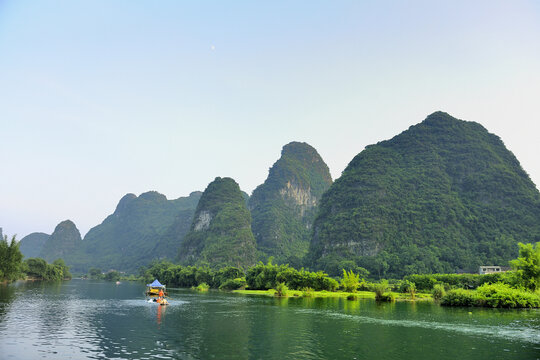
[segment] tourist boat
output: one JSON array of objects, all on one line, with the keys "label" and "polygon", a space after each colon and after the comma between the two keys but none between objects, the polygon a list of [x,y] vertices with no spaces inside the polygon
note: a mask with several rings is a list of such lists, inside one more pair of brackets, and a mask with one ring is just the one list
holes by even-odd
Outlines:
[{"label": "tourist boat", "polygon": [[[168,301],[164,298],[169,294],[166,292],[166,288],[165,285],[161,284],[156,278],[151,284],[147,284],[147,288],[145,294],[148,300],[148,302],[155,302],[161,305],[168,305]],[[159,295],[162,290],[164,296],[160,297]]]}]

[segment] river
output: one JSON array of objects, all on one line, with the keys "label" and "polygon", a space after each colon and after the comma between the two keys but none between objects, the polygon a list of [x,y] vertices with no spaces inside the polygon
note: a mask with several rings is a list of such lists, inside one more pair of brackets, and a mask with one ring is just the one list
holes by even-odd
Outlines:
[{"label": "river", "polygon": [[0,359],[282,359],[476,359],[540,359],[540,311],[455,308],[444,308],[429,302],[402,302],[378,304],[372,300],[351,301],[340,298],[276,298],[211,291],[200,293],[185,289],[170,289],[170,305],[161,307],[144,301],[144,284],[132,282],[115,283],[87,280],[74,280],[60,283],[22,282],[0,286]]}]

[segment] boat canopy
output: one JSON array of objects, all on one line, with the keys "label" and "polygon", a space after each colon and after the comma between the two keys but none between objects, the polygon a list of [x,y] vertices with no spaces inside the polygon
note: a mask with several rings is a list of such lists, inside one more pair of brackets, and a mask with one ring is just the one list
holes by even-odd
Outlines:
[{"label": "boat canopy", "polygon": [[147,284],[147,287],[166,287],[160,283],[156,278],[151,284]]}]

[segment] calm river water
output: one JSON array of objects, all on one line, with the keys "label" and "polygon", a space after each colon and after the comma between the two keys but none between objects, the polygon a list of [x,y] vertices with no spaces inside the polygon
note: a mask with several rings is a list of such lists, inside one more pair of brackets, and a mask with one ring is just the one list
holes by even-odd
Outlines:
[{"label": "calm river water", "polygon": [[393,304],[377,304],[371,300],[349,301],[345,299],[276,298],[240,295],[213,291],[201,293],[180,289],[170,289],[171,301],[167,308],[144,302],[144,284],[125,282],[119,285],[98,281],[73,280],[61,283],[16,283],[8,286],[0,285],[0,359],[371,359],[476,359],[540,359],[540,312],[536,310],[508,310],[443,308],[431,303],[398,302]]}]

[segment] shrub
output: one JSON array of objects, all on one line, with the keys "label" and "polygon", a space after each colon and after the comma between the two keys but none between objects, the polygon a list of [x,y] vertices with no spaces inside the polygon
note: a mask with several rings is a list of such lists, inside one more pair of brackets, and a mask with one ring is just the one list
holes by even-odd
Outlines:
[{"label": "shrub", "polygon": [[305,297],[312,297],[314,296],[314,292],[313,289],[309,287],[306,287],[302,289],[302,296]]},{"label": "shrub", "polygon": [[445,294],[445,289],[444,285],[440,284],[435,284],[432,291],[432,295],[434,300],[439,301]]},{"label": "shrub", "polygon": [[454,289],[447,292],[445,296],[442,297],[441,301],[441,305],[446,306],[474,306],[476,303],[475,297],[473,291],[457,288],[459,289]]},{"label": "shrub", "polygon": [[198,291],[208,291],[210,287],[208,284],[203,282],[204,283],[199,284],[195,289]]},{"label": "shrub", "polygon": [[288,288],[285,284],[281,282],[277,284],[275,288],[275,296],[284,297],[286,297],[289,289]]},{"label": "shrub", "polygon": [[415,298],[416,291],[416,287],[414,283],[411,283],[407,289],[409,294],[410,294],[412,300],[416,299]]},{"label": "shrub", "polygon": [[431,291],[436,284],[440,283],[444,283],[448,284],[448,287],[455,288],[474,289],[485,283],[495,283],[500,281],[504,281],[505,277],[504,273],[494,273],[492,274],[487,274],[483,275],[477,274],[418,274],[405,276],[404,281],[409,281],[415,284],[417,290],[422,291]]},{"label": "shrub", "polygon": [[378,299],[376,298],[377,301],[386,302],[391,302],[395,301],[395,295],[392,293],[388,292],[388,293],[381,294],[381,295]]},{"label": "shrub", "polygon": [[508,308],[515,308],[538,307],[540,306],[540,297],[534,293],[513,288],[506,284],[502,283],[498,283],[494,284],[487,284],[483,285],[477,289],[476,294],[477,306],[497,307]]},{"label": "shrub", "polygon": [[476,306],[491,307],[514,308],[540,307],[540,296],[536,293],[513,288],[506,284],[500,283],[494,284],[484,284],[475,291],[460,289],[451,290],[442,298],[441,305],[450,306]]},{"label": "shrub", "polygon": [[243,288],[245,288],[246,284],[246,282],[245,278],[237,278],[235,279],[230,279],[221,284],[219,288],[221,290],[235,290]]},{"label": "shrub", "polygon": [[347,300],[357,300],[358,298],[359,297],[355,294],[350,294],[347,296]]},{"label": "shrub", "polygon": [[105,274],[104,279],[108,281],[118,281],[120,278],[120,274],[118,271],[112,270]]},{"label": "shrub", "polygon": [[379,283],[374,283],[373,286],[373,290],[375,293],[375,299],[378,301],[382,301],[383,295],[388,289],[388,282],[387,280],[383,280]]},{"label": "shrub", "polygon": [[355,292],[357,289],[360,283],[359,275],[355,274],[351,269],[348,273],[344,268],[343,271],[343,277],[341,280],[341,285],[346,292]]},{"label": "shrub", "polygon": [[412,299],[414,300],[415,299],[416,289],[416,284],[408,280],[403,280],[400,284],[398,289],[400,293],[408,293],[410,294]]}]

